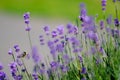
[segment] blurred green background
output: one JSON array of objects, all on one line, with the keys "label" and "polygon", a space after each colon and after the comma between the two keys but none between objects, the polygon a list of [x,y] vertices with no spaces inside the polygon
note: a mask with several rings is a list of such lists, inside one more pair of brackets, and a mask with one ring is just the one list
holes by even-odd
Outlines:
[{"label": "blurred green background", "polygon": [[[28,11],[32,14],[31,15],[37,16],[41,16],[49,18],[60,18],[74,20],[79,16],[79,10],[80,12],[79,4],[82,2],[86,4],[86,8],[87,8],[89,16],[90,15],[94,15],[98,14],[100,16],[97,18],[102,18],[103,14],[101,10],[101,0],[1,0],[0,3],[0,11],[10,13],[8,14],[21,15],[24,13]],[[115,12],[114,7],[115,9],[114,5],[115,6],[113,2],[111,1],[113,0],[107,0],[107,6],[106,15],[111,14],[115,16]],[[118,7],[120,7],[120,2],[117,3]],[[120,8],[117,9],[120,11]]]}]

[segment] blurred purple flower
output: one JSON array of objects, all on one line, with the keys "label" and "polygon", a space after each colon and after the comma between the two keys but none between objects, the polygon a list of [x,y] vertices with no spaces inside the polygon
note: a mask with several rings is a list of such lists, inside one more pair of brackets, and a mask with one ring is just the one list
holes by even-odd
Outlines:
[{"label": "blurred purple flower", "polygon": [[68,71],[68,67],[64,65],[61,65],[60,67],[63,73],[67,72]]},{"label": "blurred purple flower", "polygon": [[62,57],[66,65],[67,64],[70,62],[70,56],[69,58],[68,54],[64,54],[63,57]]},{"label": "blurred purple flower", "polygon": [[50,31],[49,26],[46,26],[43,28],[47,36],[48,34],[49,36],[49,29]]},{"label": "blurred purple flower", "polygon": [[110,25],[111,23],[112,25],[112,16],[110,14],[109,16],[106,21],[108,22],[106,23]]},{"label": "blurred purple flower", "polygon": [[57,35],[57,31],[53,30],[51,34],[52,34],[52,38],[53,38],[57,37],[58,33]]},{"label": "blurred purple flower", "polygon": [[58,62],[52,61],[50,64],[51,68],[54,70],[56,70],[58,67]]},{"label": "blurred purple flower", "polygon": [[100,23],[100,29],[102,30],[104,27],[105,26],[104,21],[101,20]]},{"label": "blurred purple flower", "polygon": [[32,57],[35,63],[38,63],[40,61],[40,57],[36,46],[33,46],[32,49]]},{"label": "blurred purple flower", "polygon": [[92,32],[94,31],[89,31],[87,35],[88,38],[96,42],[97,41],[99,40],[98,37],[97,33]]},{"label": "blurred purple flower", "polygon": [[56,46],[56,50],[59,52],[63,52],[64,50],[64,46],[63,48],[62,44],[57,44]]},{"label": "blurred purple flower", "polygon": [[9,49],[8,54],[10,55],[14,54],[13,53],[12,49]]},{"label": "blurred purple flower", "polygon": [[28,12],[23,15],[25,23],[28,24],[29,24],[30,13]]},{"label": "blurred purple flower", "polygon": [[107,0],[101,0],[102,9],[103,11],[107,9],[106,8]]},{"label": "blurred purple flower", "polygon": [[14,46],[15,52],[19,52],[20,50],[19,45],[15,44]]},{"label": "blurred purple flower", "polygon": [[116,25],[118,28],[119,25],[119,21],[117,18],[115,19],[114,20],[115,27]]},{"label": "blurred purple flower", "polygon": [[30,31],[31,29],[30,25],[29,27],[28,25],[25,30],[26,31]]},{"label": "blurred purple flower", "polygon": [[83,18],[84,17],[87,15],[86,7],[85,9],[85,5],[86,4],[82,3],[80,5],[81,11],[80,9],[80,14]]},{"label": "blurred purple flower", "polygon": [[79,61],[82,63],[83,63],[83,59],[82,56],[78,56]]},{"label": "blurred purple flower", "polygon": [[0,70],[3,70],[3,66],[1,62],[0,65]]},{"label": "blurred purple flower", "polygon": [[80,45],[80,41],[75,37],[71,37],[71,39],[70,40],[73,46],[79,46]]},{"label": "blurred purple flower", "polygon": [[61,35],[64,33],[64,26],[63,25],[59,25],[57,28],[58,34]]},{"label": "blurred purple flower", "polygon": [[117,0],[113,0],[114,4],[116,1]]},{"label": "blurred purple flower", "polygon": [[7,80],[5,79],[6,77],[6,76],[5,72],[1,71],[0,72],[0,80]]},{"label": "blurred purple flower", "polygon": [[88,73],[87,72],[85,67],[82,67],[81,73],[84,74]]},{"label": "blurred purple flower", "polygon": [[32,75],[34,79],[35,80],[39,80],[38,75],[37,73],[33,73]]}]

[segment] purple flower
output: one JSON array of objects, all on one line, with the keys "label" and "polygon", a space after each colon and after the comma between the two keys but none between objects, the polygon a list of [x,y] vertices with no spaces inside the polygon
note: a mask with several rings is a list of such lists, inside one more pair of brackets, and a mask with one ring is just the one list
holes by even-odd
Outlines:
[{"label": "purple flower", "polygon": [[57,44],[56,46],[56,50],[59,52],[63,52],[64,50],[64,46],[63,48],[62,44]]},{"label": "purple flower", "polygon": [[68,54],[64,54],[63,57],[63,59],[66,65],[67,64],[70,62],[70,56],[69,58]]},{"label": "purple flower", "polygon": [[1,62],[0,64],[0,70],[4,69],[3,68],[3,66]]},{"label": "purple flower", "polygon": [[6,80],[5,77],[6,79],[6,74],[4,72],[0,71],[0,80]]},{"label": "purple flower", "polygon": [[102,30],[104,27],[105,26],[104,21],[100,21],[100,29]]},{"label": "purple flower", "polygon": [[102,9],[103,11],[107,9],[106,8],[107,0],[101,0]]},{"label": "purple flower", "polygon": [[54,70],[58,68],[58,62],[52,61],[50,64],[51,68]]},{"label": "purple flower", "polygon": [[110,15],[107,19],[107,24],[110,24],[108,25],[112,24],[112,16]]},{"label": "purple flower", "polygon": [[78,56],[80,62],[83,63],[83,59],[82,56]]},{"label": "purple flower", "polygon": [[13,53],[12,49],[9,49],[8,54],[10,55],[14,54]]},{"label": "purple flower", "polygon": [[59,42],[59,39],[55,39],[54,42],[55,43]]},{"label": "purple flower", "polygon": [[46,26],[43,28],[45,32],[49,31],[49,26]]},{"label": "purple flower", "polygon": [[80,14],[83,18],[84,17],[87,15],[86,7],[85,9],[85,4],[83,3],[81,3],[80,6],[81,9]]},{"label": "purple flower", "polygon": [[95,47],[93,45],[91,48],[91,53],[94,54],[97,52]]},{"label": "purple flower", "polygon": [[96,42],[97,41],[99,40],[98,37],[97,33],[92,32],[94,31],[89,31],[87,35],[87,37]]},{"label": "purple flower", "polygon": [[57,32],[58,31],[53,30],[51,34],[52,34],[52,38],[54,38],[58,35]]},{"label": "purple flower", "polygon": [[28,24],[29,24],[30,19],[29,21],[30,16],[30,13],[28,12],[23,15],[25,23]]},{"label": "purple flower", "polygon": [[85,67],[82,67],[81,73],[84,74],[88,73],[87,72]]},{"label": "purple flower", "polygon": [[78,27],[77,26],[73,26],[74,34],[78,34]]},{"label": "purple flower", "polygon": [[113,0],[114,4],[116,1],[117,0]]},{"label": "purple flower", "polygon": [[43,28],[46,34],[49,35],[49,26],[46,26]]},{"label": "purple flower", "polygon": [[28,25],[25,30],[28,31],[32,30],[31,29],[30,25],[29,27]]},{"label": "purple flower", "polygon": [[80,45],[80,41],[75,37],[71,37],[71,39],[70,40],[73,46],[79,46]]},{"label": "purple flower", "polygon": [[17,78],[17,80],[22,80],[23,78],[23,76],[22,75],[18,75]]},{"label": "purple flower", "polygon": [[19,45],[15,44],[17,45],[14,45],[15,52],[19,52],[20,50]]},{"label": "purple flower", "polygon": [[52,41],[48,41],[47,44],[50,49],[53,49],[54,47],[54,42]]},{"label": "purple flower", "polygon": [[58,34],[61,35],[64,33],[64,26],[63,25],[59,25],[57,28]]},{"label": "purple flower", "polygon": [[70,23],[68,23],[66,27],[68,28],[66,29],[71,29],[73,25]]},{"label": "purple flower", "polygon": [[10,69],[16,69],[17,67],[17,63],[15,62],[11,62],[9,65]]},{"label": "purple flower", "polygon": [[38,63],[40,61],[40,57],[36,46],[32,47],[32,57],[35,63]]},{"label": "purple flower", "polygon": [[39,80],[38,75],[37,73],[33,73],[32,75],[34,79],[35,80]]},{"label": "purple flower", "polygon": [[115,19],[114,20],[115,27],[116,25],[118,28],[119,25],[119,21],[117,18]]},{"label": "purple flower", "polygon": [[68,67],[64,65],[61,65],[60,67],[63,73],[67,72],[68,71]]}]

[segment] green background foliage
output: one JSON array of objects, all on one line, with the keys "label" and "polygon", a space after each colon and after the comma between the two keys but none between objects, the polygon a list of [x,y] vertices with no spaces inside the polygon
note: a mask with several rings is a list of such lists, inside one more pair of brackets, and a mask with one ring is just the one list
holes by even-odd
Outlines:
[{"label": "green background foliage", "polygon": [[[90,15],[94,15],[98,14],[100,16],[97,18],[102,18],[103,14],[101,10],[101,0],[1,0],[0,5],[0,10],[3,11],[8,12],[14,14],[20,14],[20,15],[27,11],[28,11],[33,15],[35,15],[47,17],[53,17],[51,18],[59,17],[67,19],[74,20],[78,17],[80,9],[79,6],[80,3],[82,2],[86,4],[86,7],[88,11],[89,16]],[[112,0],[107,0],[107,6],[106,15],[111,14],[115,16],[114,6],[114,2],[113,4]],[[118,6],[120,3],[120,2],[117,4]],[[119,10],[120,12],[120,8],[118,8]]]}]

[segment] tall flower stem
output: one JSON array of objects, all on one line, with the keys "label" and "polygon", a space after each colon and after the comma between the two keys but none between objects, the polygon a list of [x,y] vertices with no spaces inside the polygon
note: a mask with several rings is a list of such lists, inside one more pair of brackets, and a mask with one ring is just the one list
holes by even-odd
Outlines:
[{"label": "tall flower stem", "polygon": [[30,74],[29,74],[24,62],[22,58],[21,58],[23,65],[26,71],[26,73],[28,77],[29,80],[32,80],[32,78]]},{"label": "tall flower stem", "polygon": [[[30,33],[30,31],[28,31],[27,35],[28,33],[28,37],[30,45],[31,51],[32,49],[32,43]],[[28,24],[27,27],[29,27]]]}]

